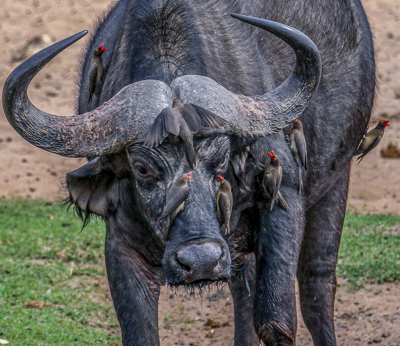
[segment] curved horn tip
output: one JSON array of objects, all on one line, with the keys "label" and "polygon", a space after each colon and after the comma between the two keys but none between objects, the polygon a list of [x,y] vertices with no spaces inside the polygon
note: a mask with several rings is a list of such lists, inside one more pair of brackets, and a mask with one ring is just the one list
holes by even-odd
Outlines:
[{"label": "curved horn tip", "polygon": [[24,61],[12,71],[5,82],[3,90],[3,94],[10,88],[17,87],[13,84],[20,84],[21,77],[25,75],[29,69],[36,65],[38,69],[34,69],[35,71],[33,76],[31,76],[30,80],[51,60],[59,53],[79,40],[87,34],[89,30],[84,30],[64,39],[42,50],[30,57]]},{"label": "curved horn tip", "polygon": [[231,16],[244,22],[268,31],[279,37],[292,46],[292,44],[287,40],[294,41],[292,40],[298,41],[303,46],[309,50],[313,51],[313,53],[319,57],[318,49],[314,42],[304,33],[292,27],[285,24],[266,19],[243,15],[235,13],[232,13]]}]

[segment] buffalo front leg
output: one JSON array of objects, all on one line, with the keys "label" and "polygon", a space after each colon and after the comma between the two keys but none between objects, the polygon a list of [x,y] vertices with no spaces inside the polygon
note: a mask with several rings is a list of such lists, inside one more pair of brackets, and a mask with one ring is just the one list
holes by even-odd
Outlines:
[{"label": "buffalo front leg", "polygon": [[124,238],[118,231],[112,230],[107,230],[105,251],[106,257],[106,266],[108,279],[112,298],[121,329],[123,346],[150,346],[159,345],[158,326],[158,304],[159,290],[160,286],[153,281],[149,281],[149,269],[145,262],[140,257],[127,243]]},{"label": "buffalo front leg", "polygon": [[235,321],[234,344],[236,346],[259,346],[259,340],[255,331],[253,317],[253,305],[255,286],[255,262],[254,253],[245,255],[241,256],[238,265],[241,269],[233,271],[229,283],[229,285],[234,304],[234,317]]},{"label": "buffalo front leg", "polygon": [[349,178],[349,168],[346,168],[331,188],[311,209],[306,212],[306,224],[299,264],[298,275],[301,310],[304,321],[312,336],[315,345],[328,346],[336,345],[334,323],[334,300],[336,289],[336,269],[338,252],[345,213]]},{"label": "buffalo front leg", "polygon": [[295,345],[296,327],[295,281],[298,259],[304,226],[304,211],[302,201],[296,189],[281,189],[282,194],[289,205],[288,212],[276,205],[271,212],[263,211],[260,218],[260,229],[257,234],[256,257],[256,290],[254,300],[254,322],[259,338],[266,346],[279,345]]}]

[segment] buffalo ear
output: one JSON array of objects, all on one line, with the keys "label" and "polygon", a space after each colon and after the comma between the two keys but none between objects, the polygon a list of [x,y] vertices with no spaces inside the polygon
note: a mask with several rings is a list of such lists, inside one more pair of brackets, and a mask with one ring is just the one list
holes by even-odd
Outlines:
[{"label": "buffalo ear", "polygon": [[87,220],[89,215],[92,213],[102,216],[106,216],[108,210],[109,204],[116,200],[118,193],[118,179],[114,173],[110,170],[109,165],[105,162],[104,157],[97,157],[78,169],[67,174],[66,181],[70,196],[69,197],[71,203],[75,204],[81,213],[85,215],[85,223]]}]

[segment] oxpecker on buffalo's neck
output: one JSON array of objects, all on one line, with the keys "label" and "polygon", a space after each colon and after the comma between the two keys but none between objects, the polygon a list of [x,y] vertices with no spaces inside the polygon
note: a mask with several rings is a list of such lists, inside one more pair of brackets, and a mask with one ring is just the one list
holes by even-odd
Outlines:
[{"label": "oxpecker on buffalo's neck", "polygon": [[103,48],[103,42],[99,47],[94,50],[92,60],[92,64],[89,73],[89,98],[88,102],[90,103],[92,99],[93,94],[98,95],[98,94],[104,71],[104,67],[102,58],[102,54],[109,48]]},{"label": "oxpecker on buffalo's neck", "polygon": [[305,137],[304,135],[302,122],[298,119],[293,121],[294,125],[292,130],[290,134],[291,149],[295,157],[296,161],[298,165],[299,175],[299,192],[301,192],[303,184],[302,179],[302,169],[307,170],[307,150]]}]

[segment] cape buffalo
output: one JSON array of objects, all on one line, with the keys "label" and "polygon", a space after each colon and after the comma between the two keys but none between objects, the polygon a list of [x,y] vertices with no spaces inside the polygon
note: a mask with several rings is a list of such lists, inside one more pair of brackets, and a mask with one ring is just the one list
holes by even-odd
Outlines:
[{"label": "cape buffalo", "polygon": [[[85,166],[66,175],[70,198],[87,221],[91,214],[103,216],[106,226],[106,266],[111,293],[121,328],[124,345],[158,345],[157,303],[161,284],[201,286],[214,281],[228,281],[235,304],[235,345],[258,345],[260,340],[266,345],[294,345],[296,332],[295,275],[299,282],[302,315],[316,345],[336,345],[333,317],[338,247],[345,213],[351,159],[365,131],[373,103],[375,83],[374,51],[368,22],[359,0],[284,1],[280,0],[119,0],[101,22],[91,39],[83,59],[77,116],[61,117],[45,113],[32,105],[27,95],[27,87],[34,76],[51,59],[86,33],[76,34],[40,52],[17,67],[5,83],[2,100],[6,116],[18,133],[35,146],[63,156],[90,158]],[[154,231],[163,208],[168,187],[190,169],[181,139],[169,135],[159,147],[148,148],[142,144],[154,120],[163,109],[171,106],[174,97],[209,110],[228,121],[222,129],[200,131],[193,137],[196,156],[187,203],[171,224],[165,242]],[[261,185],[265,165],[269,162],[268,151],[274,151],[279,158],[283,173],[280,191],[288,206],[287,212],[277,204],[272,208]],[[299,193],[298,167],[290,148],[290,134],[293,120],[301,116],[307,147],[307,170],[302,178],[303,188]],[[233,198],[233,208],[230,219],[230,234],[222,234],[216,214],[216,193],[220,185],[218,174],[231,183]],[[89,73],[93,51],[104,42],[108,50],[103,56],[104,72],[96,93],[89,104]]]}]

